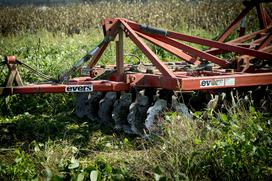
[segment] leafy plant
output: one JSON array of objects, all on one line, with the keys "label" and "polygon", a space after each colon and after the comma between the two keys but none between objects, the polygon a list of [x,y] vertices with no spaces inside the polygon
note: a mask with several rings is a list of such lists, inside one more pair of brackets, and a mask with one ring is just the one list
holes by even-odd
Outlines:
[{"label": "leafy plant", "polygon": [[37,178],[37,169],[35,165],[31,159],[24,151],[17,149],[15,150],[16,158],[15,157],[14,162],[12,165],[8,165],[2,164],[0,161],[0,177],[1,177],[6,180],[10,179],[13,180],[29,180]]},{"label": "leafy plant", "polygon": [[269,178],[271,175],[271,135],[270,117],[265,117],[251,106],[248,111],[238,108],[231,108],[229,114],[220,113],[210,114],[208,120],[204,121],[202,118],[197,120],[192,121],[184,119],[180,119],[174,114],[172,114],[172,121],[166,123],[165,135],[161,137],[162,142],[155,151],[150,153],[154,163],[157,168],[154,172],[157,179],[165,177],[171,179],[183,179],[195,180],[204,179],[227,180],[263,180]]},{"label": "leafy plant", "polygon": [[[214,111],[192,113],[195,119],[187,120],[172,112],[166,113],[164,117],[163,134],[159,137],[152,137],[151,141],[138,139],[134,137],[101,128],[97,123],[89,120],[76,118],[73,114],[73,96],[61,94],[21,96],[15,95],[7,97],[0,97],[0,144],[0,180],[93,180],[213,180],[262,180],[269,179],[272,174],[271,117],[262,115],[250,104],[249,110],[244,110],[240,108],[232,108],[223,113]],[[0,56],[1,60],[5,55],[16,55],[18,59],[32,66],[36,69],[55,78],[62,72],[68,69],[90,49],[97,45],[103,37],[102,32],[96,29],[104,17],[122,17],[151,25],[180,31],[188,34],[211,38],[218,35],[241,9],[237,1],[180,1],[176,0],[166,1],[158,1],[138,1],[127,3],[123,1],[113,2],[100,2],[92,4],[81,4],[65,6],[47,7],[0,7]],[[137,64],[140,58],[144,63],[148,62],[139,49],[132,46],[130,42],[125,40],[126,50],[125,62]],[[100,64],[109,64],[115,60],[115,46],[111,44],[101,60]],[[25,83],[39,82],[43,80],[18,66]],[[176,59],[155,45],[152,49],[164,60]],[[0,83],[4,82],[7,70],[1,71]],[[252,27],[257,23],[252,21]],[[249,20],[254,16],[250,15]]]}]

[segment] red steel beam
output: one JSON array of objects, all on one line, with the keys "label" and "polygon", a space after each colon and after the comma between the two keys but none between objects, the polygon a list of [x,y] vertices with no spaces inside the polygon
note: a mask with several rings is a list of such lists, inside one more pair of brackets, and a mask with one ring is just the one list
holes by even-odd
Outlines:
[{"label": "red steel beam", "polygon": [[[253,73],[249,74],[245,73],[243,74],[239,74],[229,75],[219,76],[195,77],[183,78],[182,81],[181,85],[182,85],[181,89],[185,91],[200,90],[220,89],[225,88],[247,87],[249,86],[270,85],[272,85],[272,73]],[[211,86],[207,86],[209,82]]]},{"label": "red steel beam", "polygon": [[205,76],[195,76],[197,77],[189,76],[185,77],[184,73],[181,72],[181,77],[178,76],[179,72],[176,73],[178,78],[174,79],[160,75],[143,74],[139,73],[131,74],[127,74],[126,77],[127,83],[131,83],[131,86],[146,88],[146,87],[159,88],[181,91],[188,91],[205,90],[224,89],[229,88],[246,87],[262,85],[272,85],[272,73],[255,73],[231,74],[227,75]]},{"label": "red steel beam", "polygon": [[254,6],[248,6],[250,7],[246,7],[236,18],[229,26],[219,37],[217,40],[220,42],[224,42],[227,37],[236,29],[239,24],[239,23],[249,12],[253,7]]},{"label": "red steel beam", "polygon": [[219,65],[224,68],[227,68],[230,64],[229,62],[223,59],[221,59],[217,57],[207,53],[203,51],[201,51],[197,49],[184,44],[176,41],[170,38],[158,36],[151,36],[154,38],[165,43],[180,49],[186,52],[190,53],[190,55],[196,57],[194,58],[201,57],[203,59],[210,61]]},{"label": "red steel beam", "polygon": [[138,32],[136,32],[139,36],[147,40],[156,45],[173,54],[179,58],[180,58],[188,62],[189,63],[193,64],[197,64],[200,63],[200,62],[194,59],[194,58],[180,50],[180,49],[174,47],[168,44],[151,37],[142,33]]},{"label": "red steel beam", "polygon": [[[47,93],[64,93],[68,85],[69,86],[74,85],[78,86],[83,85],[93,85],[93,91],[128,91],[132,86],[141,87],[148,87],[161,88],[173,90],[187,91],[200,90],[225,89],[223,88],[244,87],[262,85],[272,85],[272,73],[254,73],[234,74],[214,76],[196,76],[198,77],[187,76],[186,78],[184,72],[180,72],[182,77],[178,76],[179,72],[176,72],[178,78],[172,78],[161,75],[141,74],[143,73],[126,74],[126,82],[119,82],[104,80],[95,81],[93,80],[89,80],[84,77],[83,79],[77,78],[65,85],[63,84],[51,84],[31,85],[27,86],[7,87],[0,87],[4,94],[24,94]],[[213,74],[211,71],[211,75]]]},{"label": "red steel beam", "polygon": [[64,93],[67,87],[73,85],[78,85],[76,86],[85,85],[90,85],[93,87],[93,91],[126,91],[130,90],[130,85],[126,83],[122,82],[108,81],[102,81],[98,80],[100,81],[86,81],[69,84],[50,84],[30,85],[23,86],[7,87],[0,87],[0,88],[3,92],[3,94],[26,94],[45,93]]},{"label": "red steel beam", "polygon": [[267,11],[265,11],[266,21],[268,24],[272,24],[272,20]]},{"label": "red steel beam", "polygon": [[260,28],[266,28],[268,25],[267,19],[264,7],[260,4],[256,4],[257,13],[260,25]]},{"label": "red steel beam", "polygon": [[262,49],[261,50],[265,52],[272,52],[272,45],[271,45],[269,46],[268,46]]},{"label": "red steel beam", "polygon": [[118,81],[122,81],[123,79],[124,69],[125,71],[124,64],[124,56],[123,39],[123,31],[121,28],[118,33],[118,40],[116,40],[116,63],[117,71]]},{"label": "red steel beam", "polygon": [[138,73],[134,73],[132,74],[126,74],[126,82],[131,84],[130,85],[133,87],[152,88],[159,88],[171,90],[179,90],[178,84],[179,80],[176,78],[167,77],[162,75],[157,75]]},{"label": "red steel beam", "polygon": [[[248,43],[249,44],[241,43],[245,41],[251,40],[249,39],[243,39],[243,41],[242,40],[240,44],[239,41],[235,41],[236,39],[235,39],[232,41],[227,42],[225,43],[238,46],[242,46],[247,48],[251,48],[251,46],[255,44],[255,45],[259,45],[260,43],[261,42],[268,37],[267,36],[268,35],[263,36],[262,37]],[[216,48],[211,48],[213,49],[210,49],[204,52],[209,53],[213,55],[216,55],[221,54],[229,52],[228,51]],[[238,39],[240,38],[236,38]]]},{"label": "red steel beam", "polygon": [[103,47],[100,47],[98,52],[94,56],[90,62],[87,67],[89,68],[93,68],[95,66],[109,44],[109,42],[115,38],[118,32],[118,30],[119,24],[118,19],[104,19],[102,23],[103,31],[105,37],[107,37],[108,38],[104,41],[108,41],[101,46]]},{"label": "red steel beam", "polygon": [[259,47],[258,45],[258,49],[262,49],[266,47],[268,45],[269,45],[272,40],[272,33],[270,33],[262,42],[261,40]]},{"label": "red steel beam", "polygon": [[93,68],[97,63],[100,58],[103,54],[105,50],[109,44],[109,42],[108,42],[104,44],[103,44],[101,48],[99,50],[94,56],[91,60],[87,67],[89,68]]},{"label": "red steel beam", "polygon": [[[239,24],[239,23],[254,7],[255,6],[260,5],[260,3],[267,3],[271,2],[270,0],[264,1],[258,0],[260,1],[249,2],[245,2],[247,3],[245,8],[236,18],[228,27],[218,38],[217,40],[220,42],[224,42],[227,37],[236,29]],[[267,20],[266,21],[269,25],[271,22],[271,20],[268,14],[267,15],[267,11],[263,10]]]},{"label": "red steel beam", "polygon": [[176,78],[175,77],[174,73],[170,70],[168,68],[165,64],[163,64],[153,51],[144,43],[136,33],[124,20],[120,19],[121,22],[124,27],[124,30],[125,32],[136,45],[140,48],[143,53],[147,56],[154,66],[156,66],[161,73],[166,76],[168,76],[174,78]]},{"label": "red steel beam", "polygon": [[242,47],[224,43],[219,42],[211,40],[200,38],[193,36],[186,35],[179,33],[168,31],[168,32],[167,36],[175,39],[184,41],[198,44],[210,47],[218,48],[221,49],[234,52],[241,54],[244,54],[259,58],[268,60],[272,60],[272,54],[267,53],[256,50],[254,50]]},{"label": "red steel beam", "polygon": [[258,35],[264,33],[266,33],[268,29],[264,28],[266,29],[263,29],[247,34],[243,36],[239,37],[225,43],[231,44],[232,43],[240,43],[248,41],[252,39]]},{"label": "red steel beam", "polygon": [[[165,36],[160,35],[156,34],[156,38],[157,37],[165,38],[166,36],[174,39],[189,42],[199,44],[205,46],[222,49],[223,50],[237,52],[235,53],[250,55],[259,58],[270,60],[272,60],[272,54],[267,53],[242,47],[237,46],[228,44],[206,39],[188,35],[183,34],[175,32],[169,31],[167,31]],[[139,24],[136,23],[131,21],[127,21],[128,25],[130,25],[130,27],[136,31],[147,34],[141,29],[141,28]],[[153,36],[151,37],[154,37],[153,34],[148,34]]]}]

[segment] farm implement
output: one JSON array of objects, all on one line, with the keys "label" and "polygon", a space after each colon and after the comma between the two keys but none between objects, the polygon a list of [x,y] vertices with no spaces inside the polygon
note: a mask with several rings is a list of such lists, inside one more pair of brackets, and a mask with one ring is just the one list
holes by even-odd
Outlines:
[{"label": "farm implement", "polygon": [[[121,18],[104,19],[103,24],[104,39],[75,64],[70,70],[60,75],[57,79],[53,79],[18,60],[13,56],[7,56],[0,65],[7,65],[9,72],[5,83],[0,89],[0,95],[48,93],[76,93],[76,113],[80,118],[85,116],[93,120],[97,120],[106,125],[111,124],[117,129],[121,129],[134,134],[143,135],[145,131],[150,132],[155,131],[160,121],[158,116],[163,110],[171,109],[186,117],[190,117],[189,110],[199,110],[204,108],[215,109],[224,106],[227,100],[231,100],[235,104],[234,92],[238,92],[240,97],[238,101],[245,102],[252,98],[256,106],[262,107],[263,111],[267,113],[272,113],[272,93],[271,89],[272,81],[272,19],[263,5],[270,2],[268,0],[256,1],[244,1],[244,9],[221,35],[215,40],[211,40],[156,28]],[[151,63],[145,63],[139,59],[138,64],[124,64],[124,37],[130,39]],[[47,80],[47,83],[39,84],[24,85],[17,66],[22,66]],[[113,40],[116,45],[116,65],[97,66],[98,61],[108,46]],[[181,61],[169,62],[164,62],[160,60],[157,54],[152,51],[150,45],[159,47],[177,57]],[[259,24],[258,28],[248,29],[247,17],[253,15],[249,12],[255,12]],[[203,51],[191,46],[193,44],[207,48]],[[74,73],[80,71],[81,77],[71,78]],[[88,66],[83,66],[85,62]]]}]

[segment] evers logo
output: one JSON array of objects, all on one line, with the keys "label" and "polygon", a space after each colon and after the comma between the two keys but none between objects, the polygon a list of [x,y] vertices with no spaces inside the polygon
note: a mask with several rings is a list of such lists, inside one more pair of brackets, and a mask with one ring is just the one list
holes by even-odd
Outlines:
[{"label": "evers logo", "polygon": [[65,92],[92,92],[93,90],[93,85],[69,85],[71,86],[66,86],[65,88]]},{"label": "evers logo", "polygon": [[225,82],[224,79],[215,79],[213,80],[201,80],[200,83],[200,87],[209,87],[220,86],[224,86],[225,85],[224,82]]}]

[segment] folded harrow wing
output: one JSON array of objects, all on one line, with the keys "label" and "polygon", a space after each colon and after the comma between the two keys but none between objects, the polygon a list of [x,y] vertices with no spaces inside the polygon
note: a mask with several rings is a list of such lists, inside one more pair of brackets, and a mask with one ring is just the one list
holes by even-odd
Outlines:
[{"label": "folded harrow wing", "polygon": [[[72,92],[77,93],[77,116],[86,116],[94,120],[96,119],[106,124],[115,122],[115,128],[122,128],[126,131],[142,135],[144,129],[150,131],[154,129],[154,123],[156,115],[169,106],[189,117],[188,108],[180,102],[184,102],[192,109],[197,109],[204,104],[210,108],[216,108],[221,92],[230,92],[234,89],[246,91],[257,90],[257,94],[271,97],[272,73],[272,19],[262,4],[270,2],[265,0],[259,1],[244,1],[245,8],[217,40],[211,40],[160,29],[141,24],[121,18],[105,19],[103,23],[104,40],[80,60],[67,72],[59,76],[58,80],[50,81],[45,84],[24,85],[16,67],[21,65],[27,68],[32,69],[13,56],[9,56],[1,63],[8,66],[9,74],[4,86],[0,88],[0,94],[4,95],[15,94],[56,93]],[[142,52],[150,60],[150,64],[130,65],[124,63],[124,37],[129,38]],[[111,41],[115,41],[116,47],[116,65],[104,66],[95,66]],[[179,58],[179,62],[162,62],[149,46],[152,43]],[[260,27],[256,30],[247,30],[246,17],[252,10],[256,10]],[[271,113],[271,106],[267,98],[259,100],[259,104],[266,105],[266,110]],[[188,42],[206,47],[206,51],[200,50],[188,45]],[[70,79],[73,72],[81,70],[82,76]],[[215,95],[214,99],[206,98],[210,93]],[[226,59],[226,54],[231,54],[232,59]],[[46,75],[36,72],[45,78],[49,79]],[[88,61],[87,67],[81,66]],[[237,37],[230,40],[236,33]],[[182,95],[180,100],[176,95]]]}]

